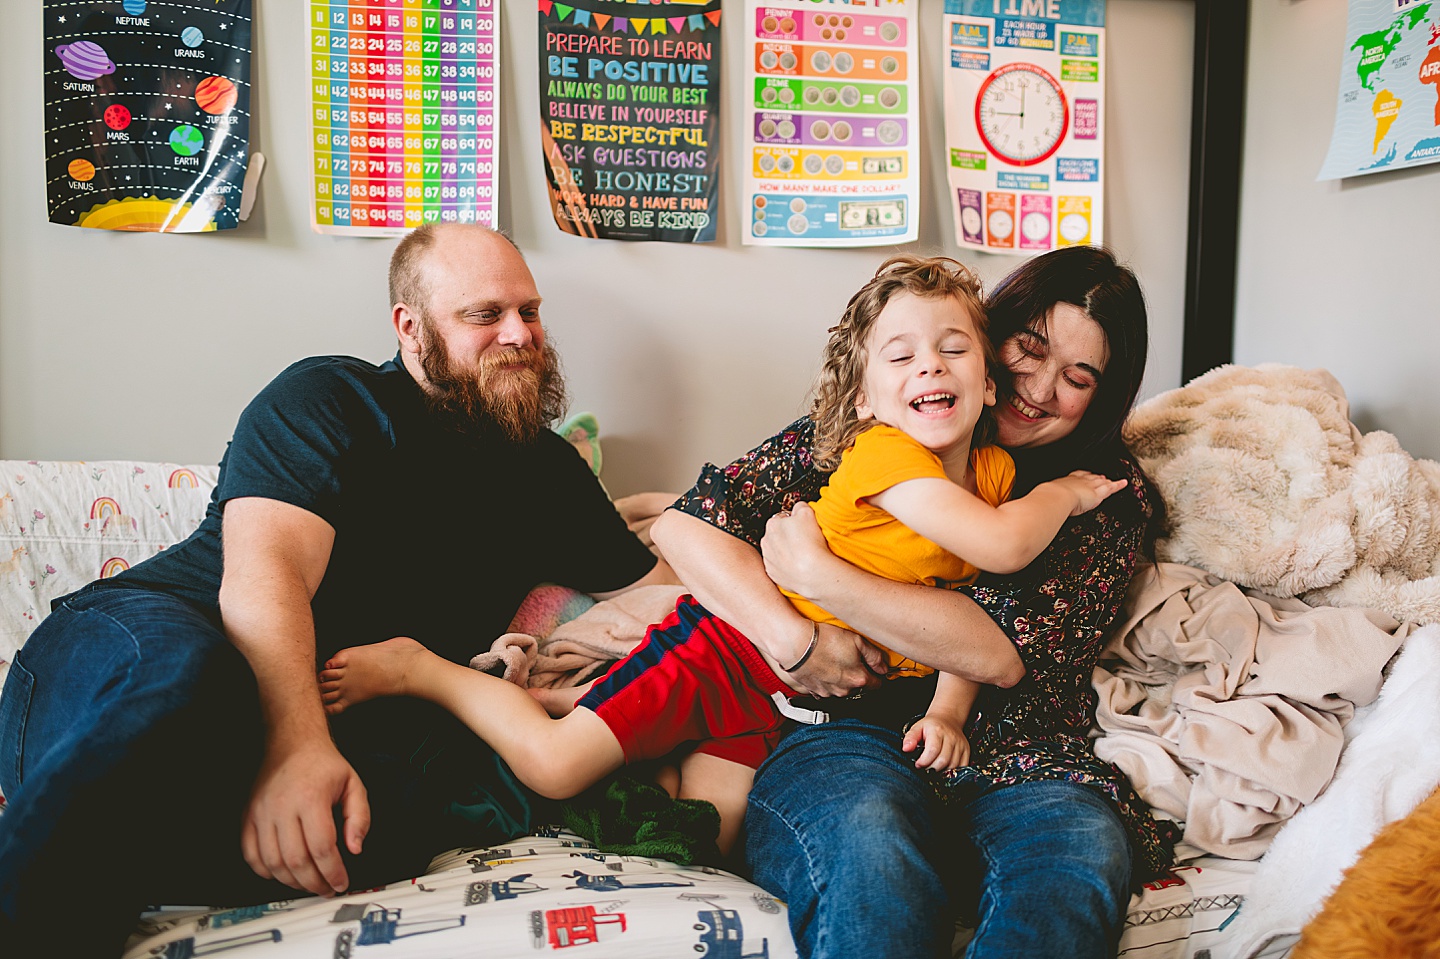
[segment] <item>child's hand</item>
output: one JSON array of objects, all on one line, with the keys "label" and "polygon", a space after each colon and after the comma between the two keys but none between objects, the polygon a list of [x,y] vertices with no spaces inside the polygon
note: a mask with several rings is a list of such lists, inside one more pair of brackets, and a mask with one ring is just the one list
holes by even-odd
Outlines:
[{"label": "child's hand", "polygon": [[1122,489],[1128,484],[1128,479],[1112,480],[1102,475],[1081,470],[1077,470],[1064,477],[1051,481],[1074,495],[1078,502],[1069,515],[1074,516],[1093,509],[1106,498]]},{"label": "child's hand", "polygon": [[929,768],[944,772],[968,764],[970,747],[960,724],[949,718],[935,715],[926,715],[909,729],[905,736],[902,747],[905,752],[912,752],[923,740],[924,748],[915,763],[917,768]]}]

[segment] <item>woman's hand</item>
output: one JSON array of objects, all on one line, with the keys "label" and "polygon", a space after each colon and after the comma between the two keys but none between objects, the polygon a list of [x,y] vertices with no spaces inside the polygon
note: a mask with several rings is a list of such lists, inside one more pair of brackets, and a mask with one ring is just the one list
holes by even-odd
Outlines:
[{"label": "woman's hand", "polygon": [[[801,668],[789,674],[791,681],[817,697],[847,696],[878,684],[886,668],[885,654],[857,633],[831,625],[820,625],[815,649]],[[799,595],[808,597],[807,587],[816,584],[829,563],[844,563],[829,550],[812,508],[801,502],[789,513],[776,514],[768,521],[761,548],[767,574],[779,586]]]},{"label": "woman's hand", "polygon": [[850,696],[878,685],[887,666],[885,654],[858,634],[834,625],[819,624],[816,647],[800,668],[784,674],[790,684],[817,698],[834,698]]},{"label": "woman's hand", "polygon": [[812,508],[808,503],[797,503],[792,511],[775,515],[767,521],[766,532],[761,542],[761,550],[767,574],[775,584],[793,593],[809,598],[821,591],[819,585],[829,564],[843,562],[830,551]]}]

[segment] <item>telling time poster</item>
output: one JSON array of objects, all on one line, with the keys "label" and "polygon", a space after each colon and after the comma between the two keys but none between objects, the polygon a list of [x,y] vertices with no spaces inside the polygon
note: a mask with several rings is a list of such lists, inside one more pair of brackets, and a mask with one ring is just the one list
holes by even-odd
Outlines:
[{"label": "telling time poster", "polygon": [[1067,246],[1103,243],[1105,0],[946,0],[944,16],[946,152],[950,201],[959,246],[989,252],[1028,255]]},{"label": "telling time poster", "polygon": [[252,20],[252,0],[109,0],[100,2],[47,1],[44,6],[44,68],[47,202],[50,222],[129,232],[206,232],[237,227],[248,154]]},{"label": "telling time poster", "polygon": [[426,222],[479,223],[496,227],[496,181],[499,153],[499,0],[310,0],[311,103],[313,143],[312,227],[319,233],[371,236],[399,235]]}]

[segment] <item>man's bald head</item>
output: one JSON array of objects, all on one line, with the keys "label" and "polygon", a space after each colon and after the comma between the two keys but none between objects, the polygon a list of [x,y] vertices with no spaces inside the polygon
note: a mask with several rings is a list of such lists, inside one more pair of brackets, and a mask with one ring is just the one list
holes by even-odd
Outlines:
[{"label": "man's bald head", "polygon": [[427,223],[415,229],[401,240],[392,254],[389,271],[389,294],[391,308],[402,302],[423,315],[429,308],[431,292],[427,267],[428,256],[447,234],[477,231],[502,239],[518,253],[519,249],[512,239],[502,231],[478,224],[451,224]]}]

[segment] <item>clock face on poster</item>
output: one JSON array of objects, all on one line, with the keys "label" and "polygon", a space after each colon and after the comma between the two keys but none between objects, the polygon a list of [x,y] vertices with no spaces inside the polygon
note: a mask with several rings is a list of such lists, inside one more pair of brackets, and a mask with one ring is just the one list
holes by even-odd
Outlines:
[{"label": "clock face on poster", "polygon": [[1068,130],[1069,113],[1068,100],[1059,82],[1045,70],[1034,64],[1019,62],[1004,65],[991,72],[981,84],[976,100],[975,113],[978,132],[987,150],[998,159],[1015,166],[1029,166],[1045,161],[1057,151]]}]

